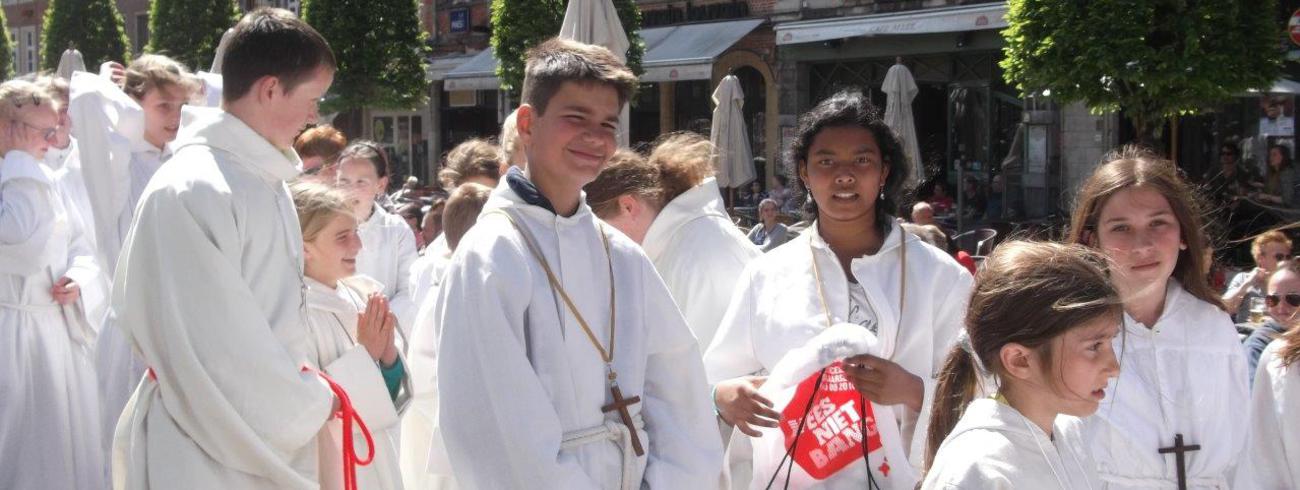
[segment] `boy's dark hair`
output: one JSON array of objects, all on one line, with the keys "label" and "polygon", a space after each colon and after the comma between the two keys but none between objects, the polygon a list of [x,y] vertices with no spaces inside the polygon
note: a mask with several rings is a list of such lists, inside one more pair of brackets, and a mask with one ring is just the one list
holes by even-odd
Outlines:
[{"label": "boy's dark hair", "polygon": [[550,100],[566,81],[584,84],[603,84],[615,89],[619,97],[620,107],[628,102],[635,92],[638,82],[634,73],[610,51],[603,47],[557,38],[552,38],[527,51],[525,74],[520,102],[531,105],[539,115],[544,113]]},{"label": "boy's dark hair", "polygon": [[259,8],[245,15],[233,28],[228,46],[222,57],[223,101],[230,102],[240,99],[249,92],[256,81],[266,76],[277,77],[287,93],[310,78],[318,67],[336,68],[336,60],[327,42],[316,30],[286,10],[271,8]]}]

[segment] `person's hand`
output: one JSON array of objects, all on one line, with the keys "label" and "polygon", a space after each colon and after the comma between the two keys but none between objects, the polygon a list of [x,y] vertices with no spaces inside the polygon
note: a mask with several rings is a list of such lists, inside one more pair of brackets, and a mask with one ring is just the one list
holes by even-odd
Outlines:
[{"label": "person's hand", "polygon": [[723,420],[750,437],[760,437],[761,433],[752,426],[775,428],[779,425],[780,414],[771,408],[772,402],[759,394],[758,390],[766,380],[767,376],[745,376],[724,381],[717,384],[714,393],[714,403]]},{"label": "person's hand", "polygon": [[380,359],[381,365],[383,367],[391,367],[396,363],[398,356],[398,350],[395,343],[396,335],[396,327],[391,330],[391,334],[385,350]]},{"label": "person's hand", "polygon": [[1266,290],[1269,274],[1260,267],[1255,267],[1247,278],[1247,282],[1261,290]]},{"label": "person's hand", "polygon": [[901,366],[889,360],[866,354],[845,358],[843,363],[847,378],[854,384],[858,391],[871,401],[881,405],[893,405],[902,404],[914,411],[920,411],[924,395],[924,384],[921,378],[909,372]]},{"label": "person's hand", "polygon": [[357,343],[363,345],[374,360],[381,361],[386,351],[393,341],[393,330],[396,325],[395,316],[390,312],[387,299],[381,294],[375,293],[370,296],[365,310],[358,313],[357,328]]},{"label": "person's hand", "polygon": [[116,85],[120,87],[124,85],[126,73],[126,68],[121,63],[114,61],[107,61],[100,65],[100,75],[107,78]]},{"label": "person's hand", "polygon": [[80,289],[78,284],[68,277],[64,276],[57,281],[53,286],[50,291],[56,303],[60,305],[68,305],[76,302],[79,298]]}]

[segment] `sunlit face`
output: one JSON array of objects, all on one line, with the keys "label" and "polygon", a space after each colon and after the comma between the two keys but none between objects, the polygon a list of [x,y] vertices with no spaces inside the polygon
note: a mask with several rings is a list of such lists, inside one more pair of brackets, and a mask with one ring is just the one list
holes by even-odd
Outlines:
[{"label": "sunlit face", "polygon": [[24,151],[39,160],[44,158],[46,152],[57,140],[57,135],[59,128],[59,117],[54,107],[44,103],[39,105],[33,104],[25,104],[19,108],[15,117],[8,122],[8,129],[5,135],[8,149]]},{"label": "sunlit face", "polygon": [[1268,294],[1277,296],[1278,300],[1274,304],[1270,299],[1268,310],[1269,315],[1283,325],[1296,326],[1300,319],[1297,314],[1300,308],[1291,304],[1287,299],[1288,295],[1300,295],[1300,275],[1287,269],[1273,275],[1270,279],[1268,286]]},{"label": "sunlit face", "polygon": [[800,167],[800,176],[806,184],[819,208],[819,219],[825,221],[852,221],[874,212],[876,200],[889,174],[889,170],[884,166],[880,149],[874,135],[870,130],[857,126],[839,126],[825,128],[815,135],[809,146],[807,160]]},{"label": "sunlit face", "polygon": [[1050,361],[1037,356],[1037,351],[1033,351],[1036,358],[1037,372],[1044,378],[1051,376],[1055,378],[1054,383],[1042,378],[1039,382],[1056,388],[1041,391],[1054,399],[1052,404],[1055,412],[1078,417],[1086,417],[1094,414],[1105,396],[1105,389],[1111,379],[1119,374],[1119,366],[1113,347],[1113,342],[1119,331],[1119,317],[1114,315],[1106,315],[1068,330],[1051,341],[1052,357]]},{"label": "sunlit face", "polygon": [[777,216],[777,206],[771,202],[760,204],[759,213],[759,217],[762,222],[771,222],[775,220]]},{"label": "sunlit face", "polygon": [[1255,254],[1254,258],[1256,265],[1270,273],[1276,269],[1279,262],[1287,258],[1290,254],[1291,250],[1285,243],[1277,242],[1269,242],[1263,244],[1260,248],[1259,253]]},{"label": "sunlit face", "polygon": [[1102,207],[1097,226],[1097,245],[1112,261],[1112,279],[1121,293],[1127,296],[1149,291],[1149,288],[1164,288],[1178,262],[1180,249],[1183,245],[1180,224],[1167,199],[1156,190],[1141,186],[1124,189],[1114,194]]},{"label": "sunlit face", "polygon": [[[369,214],[370,207],[374,201],[386,188],[388,183],[387,178],[380,178],[375,166],[370,160],[360,157],[348,157],[340,160],[337,166],[336,186],[348,193],[350,202],[359,213]],[[367,216],[360,216],[363,220]]]},{"label": "sunlit face", "polygon": [[543,115],[530,105],[521,106],[517,115],[520,140],[524,146],[530,173],[551,182],[562,183],[567,188],[578,189],[594,180],[616,149],[616,137],[619,127],[619,114],[622,107],[616,89],[605,84],[564,82],[549,102]]},{"label": "sunlit face", "polygon": [[329,222],[313,240],[304,242],[305,275],[327,285],[333,286],[340,280],[356,274],[356,257],[363,246],[357,231],[357,219],[351,215],[335,213]]},{"label": "sunlit face", "polygon": [[58,115],[59,127],[55,134],[55,139],[52,143],[52,147],[60,149],[67,149],[71,142],[71,120],[68,111],[68,105],[67,101],[61,101]]},{"label": "sunlit face", "polygon": [[309,125],[317,122],[319,115],[318,103],[328,90],[333,80],[334,72],[332,68],[321,66],[316,69],[308,79],[286,92],[283,84],[277,83],[270,89],[270,94],[264,101],[264,109],[271,122],[270,134],[264,136],[278,148],[285,149],[290,148],[298,134]]},{"label": "sunlit face", "polygon": [[160,148],[176,138],[179,129],[183,107],[189,101],[189,94],[181,87],[173,85],[161,85],[145,92],[142,98],[138,101],[143,109],[145,116],[145,140],[156,147]]}]

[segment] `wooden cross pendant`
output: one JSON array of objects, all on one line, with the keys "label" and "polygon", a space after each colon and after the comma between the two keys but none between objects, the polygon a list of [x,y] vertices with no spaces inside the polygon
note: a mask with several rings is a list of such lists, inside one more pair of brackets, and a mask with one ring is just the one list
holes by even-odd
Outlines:
[{"label": "wooden cross pendant", "polygon": [[614,383],[610,386],[613,402],[602,407],[602,412],[606,413],[618,410],[622,423],[628,428],[635,453],[638,457],[645,454],[643,447],[639,438],[637,430],[633,423],[628,407],[633,404],[640,402],[640,396],[635,396],[628,398],[624,398],[619,387]]},{"label": "wooden cross pendant", "polygon": [[1180,433],[1175,435],[1175,441],[1173,447],[1161,448],[1157,450],[1161,454],[1166,454],[1173,453],[1175,457],[1177,480],[1179,490],[1187,490],[1186,475],[1185,452],[1201,450],[1199,445],[1184,445],[1183,435]]}]

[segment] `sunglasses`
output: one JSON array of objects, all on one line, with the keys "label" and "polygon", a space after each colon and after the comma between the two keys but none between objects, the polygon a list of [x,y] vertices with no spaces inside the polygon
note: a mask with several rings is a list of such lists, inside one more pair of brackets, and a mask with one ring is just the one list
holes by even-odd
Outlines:
[{"label": "sunglasses", "polygon": [[1267,306],[1271,308],[1279,305],[1283,298],[1291,307],[1300,307],[1300,293],[1289,293],[1284,296],[1274,294],[1265,295],[1265,302]]}]

